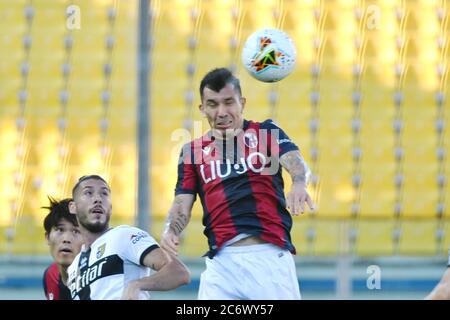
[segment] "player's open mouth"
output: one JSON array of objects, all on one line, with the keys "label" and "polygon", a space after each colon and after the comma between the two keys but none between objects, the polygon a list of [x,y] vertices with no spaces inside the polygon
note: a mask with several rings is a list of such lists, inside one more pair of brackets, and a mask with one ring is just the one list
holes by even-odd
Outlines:
[{"label": "player's open mouth", "polygon": [[231,119],[230,121],[222,122],[220,122],[216,123],[216,127],[221,129],[224,128],[229,128],[231,126],[232,122]]},{"label": "player's open mouth", "polygon": [[73,251],[69,248],[63,248],[59,250],[59,252],[66,253],[73,253]]},{"label": "player's open mouth", "polygon": [[97,206],[90,210],[91,213],[101,214],[105,213],[103,208],[101,206]]}]

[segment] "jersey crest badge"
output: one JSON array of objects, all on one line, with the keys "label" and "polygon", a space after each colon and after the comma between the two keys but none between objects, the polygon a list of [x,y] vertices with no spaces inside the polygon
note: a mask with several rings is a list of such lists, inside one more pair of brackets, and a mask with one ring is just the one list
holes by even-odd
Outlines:
[{"label": "jersey crest badge", "polygon": [[98,247],[96,255],[96,258],[99,259],[104,255],[105,251],[106,243],[102,244],[102,245]]}]

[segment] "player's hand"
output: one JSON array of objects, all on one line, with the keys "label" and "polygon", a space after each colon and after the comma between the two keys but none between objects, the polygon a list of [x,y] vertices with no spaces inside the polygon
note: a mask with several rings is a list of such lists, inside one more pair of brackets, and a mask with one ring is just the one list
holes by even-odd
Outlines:
[{"label": "player's hand", "polygon": [[178,255],[179,241],[179,236],[175,235],[171,229],[170,228],[166,228],[161,238],[161,248],[172,254],[176,256]]},{"label": "player's hand", "polygon": [[306,189],[306,185],[302,182],[293,183],[291,191],[287,194],[287,206],[293,215],[298,215],[305,211],[305,203],[307,203],[311,211],[315,210],[313,202]]},{"label": "player's hand", "polygon": [[138,281],[133,281],[129,282],[126,288],[125,288],[121,298],[123,300],[139,300],[139,297],[141,292]]}]

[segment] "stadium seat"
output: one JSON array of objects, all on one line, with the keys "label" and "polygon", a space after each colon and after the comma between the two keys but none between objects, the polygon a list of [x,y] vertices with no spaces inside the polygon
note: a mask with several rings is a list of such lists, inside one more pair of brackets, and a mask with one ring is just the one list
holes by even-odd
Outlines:
[{"label": "stadium seat", "polygon": [[450,221],[449,219],[445,219],[443,222],[443,233],[444,231],[442,246],[442,252],[440,252],[441,255],[448,256],[448,252],[450,249]]},{"label": "stadium seat", "polygon": [[192,218],[188,226],[185,230],[182,235],[180,248],[179,250],[180,254],[191,257],[200,257],[204,255],[208,250],[207,239],[203,232],[204,228],[200,219],[196,219]]},{"label": "stadium seat", "polygon": [[390,255],[394,254],[393,234],[394,228],[394,220],[390,219],[377,220],[373,219],[360,219],[357,228],[357,237],[355,251],[358,256],[367,256]]},{"label": "stadium seat", "polygon": [[342,221],[338,220],[326,220],[318,219],[314,221],[313,226],[316,237],[313,243],[313,254],[320,256],[333,256],[341,252],[342,239],[340,237],[340,232],[339,232]]},{"label": "stadium seat", "polygon": [[11,253],[16,255],[31,254],[48,254],[48,248],[47,244],[45,240],[45,231],[42,226],[42,221],[36,221],[33,217],[28,215],[26,216],[19,216],[14,228],[14,234],[11,247]]},{"label": "stadium seat", "polygon": [[308,237],[308,232],[313,226],[312,224],[313,214],[308,213],[297,217],[293,217],[293,224],[291,232],[291,240],[293,244],[296,248],[297,252],[300,256],[312,254],[312,245],[311,247],[312,242]]},{"label": "stadium seat", "polygon": [[399,245],[399,253],[406,255],[433,255],[437,253],[436,230],[437,223],[434,219],[428,220],[408,220],[404,219],[401,223],[401,233]]}]

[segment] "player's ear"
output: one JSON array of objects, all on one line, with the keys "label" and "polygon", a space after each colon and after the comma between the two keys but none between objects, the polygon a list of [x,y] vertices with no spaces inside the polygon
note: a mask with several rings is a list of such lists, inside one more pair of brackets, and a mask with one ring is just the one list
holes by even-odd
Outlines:
[{"label": "player's ear", "polygon": [[200,104],[198,107],[203,117],[206,117],[206,114],[204,109],[203,104]]},{"label": "player's ear", "polygon": [[240,100],[242,107],[242,112],[244,110],[246,103],[246,98],[245,97],[241,97]]},{"label": "player's ear", "polygon": [[49,235],[50,237],[49,233],[45,232],[45,238],[47,242],[48,245],[50,245],[50,242]]},{"label": "player's ear", "polygon": [[70,201],[69,204],[69,212],[72,214],[76,214],[76,206],[74,201]]}]

